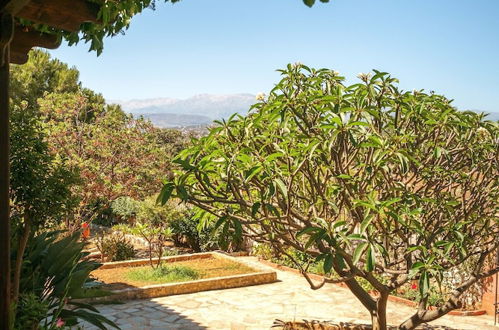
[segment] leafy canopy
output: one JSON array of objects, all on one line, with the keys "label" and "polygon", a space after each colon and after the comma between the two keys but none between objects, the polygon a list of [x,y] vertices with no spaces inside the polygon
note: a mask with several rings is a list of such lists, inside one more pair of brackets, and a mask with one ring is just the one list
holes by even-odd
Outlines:
[{"label": "leafy canopy", "polygon": [[[406,92],[398,89],[396,79],[383,72],[360,75],[361,83],[345,86],[338,72],[325,69],[315,70],[298,63],[280,71],[283,77],[267,98],[254,105],[247,116],[234,116],[212,128],[209,135],[200,139],[190,148],[181,152],[175,161],[179,166],[174,179],[164,185],[158,200],[165,202],[172,195],[203,209],[220,226],[229,226],[257,241],[267,242],[283,253],[290,247],[323,261],[327,281],[344,281],[365,306],[378,313],[375,301],[357,284],[358,277],[366,280],[384,296],[411,280],[418,280],[424,310],[431,280],[440,280],[444,271],[454,268],[472,256],[476,257],[470,278],[480,278],[485,270],[485,259],[499,246],[499,222],[497,217],[499,196],[498,123],[486,120],[485,115],[458,111],[444,96],[420,91]],[[465,289],[456,291],[442,313],[456,307],[458,298]]]}]

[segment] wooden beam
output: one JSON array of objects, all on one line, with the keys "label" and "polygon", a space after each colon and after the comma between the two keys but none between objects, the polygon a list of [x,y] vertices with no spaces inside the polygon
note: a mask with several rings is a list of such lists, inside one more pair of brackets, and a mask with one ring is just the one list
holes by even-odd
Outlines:
[{"label": "wooden beam", "polygon": [[5,12],[7,12],[14,16],[17,12],[27,4],[30,0],[0,0],[0,11]]},{"label": "wooden beam", "polygon": [[28,58],[28,52],[34,47],[41,47],[49,49],[55,49],[60,45],[60,41],[58,40],[57,36],[30,30],[26,28],[20,26],[16,26],[14,30],[14,35],[13,39],[10,44],[10,62],[16,64],[23,64],[27,62]]},{"label": "wooden beam", "polygon": [[10,63],[15,64],[24,64],[28,61],[29,57],[27,53],[21,52],[11,52],[10,55]]},{"label": "wooden beam", "polygon": [[98,22],[97,18],[100,7],[95,3],[88,2],[84,0],[30,0],[16,15],[16,17],[27,19],[37,23],[44,24],[60,29],[68,31],[75,32],[79,30],[82,23],[87,22]]},{"label": "wooden beam", "polygon": [[10,160],[9,143],[9,57],[9,44],[12,39],[14,25],[12,15],[4,12],[0,16],[0,45],[2,49],[2,64],[0,64],[0,266],[0,329],[10,329],[10,294],[10,219],[10,210],[9,187],[10,179],[9,166]]},{"label": "wooden beam", "polygon": [[11,42],[11,48],[25,48],[40,47],[50,49],[57,49],[60,45],[60,40],[58,40],[57,36],[28,29],[28,28],[17,26],[14,29],[14,34],[13,39]]}]

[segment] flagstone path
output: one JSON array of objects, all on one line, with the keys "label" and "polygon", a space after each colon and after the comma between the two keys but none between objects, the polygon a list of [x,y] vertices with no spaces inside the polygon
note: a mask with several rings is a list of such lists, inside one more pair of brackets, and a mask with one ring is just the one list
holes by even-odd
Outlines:
[{"label": "flagstone path", "polygon": [[[255,330],[270,329],[275,319],[288,320],[332,320],[336,322],[370,323],[370,317],[363,307],[347,289],[334,285],[327,285],[316,291],[311,290],[302,276],[289,272],[276,270],[280,281],[276,283],[249,287],[201,292],[197,293],[142,300],[130,301],[121,305],[105,305],[97,306],[101,313],[117,323],[122,329],[174,329],[197,330],[205,329],[222,330],[226,329],[237,330]],[[454,329],[499,330],[499,326],[494,328],[492,316],[476,316],[470,317],[446,316],[431,323],[431,325],[449,327]],[[389,301],[388,318],[391,323],[401,322],[411,314],[412,308]],[[261,264],[253,257],[243,257],[247,262],[258,263],[260,267],[268,267]],[[87,325],[84,329],[96,329]]]}]

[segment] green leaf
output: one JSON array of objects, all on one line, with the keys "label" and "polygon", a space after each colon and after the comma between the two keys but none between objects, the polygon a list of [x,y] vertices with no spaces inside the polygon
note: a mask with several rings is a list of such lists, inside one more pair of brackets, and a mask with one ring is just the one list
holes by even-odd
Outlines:
[{"label": "green leaf", "polygon": [[418,261],[413,264],[409,272],[409,277],[412,278],[420,271],[420,269],[425,267],[425,264],[422,262]]},{"label": "green leaf", "polygon": [[429,277],[428,272],[424,271],[421,275],[419,279],[419,285],[420,293],[422,297],[426,297],[428,294],[430,285],[429,281]]},{"label": "green leaf", "polygon": [[319,231],[322,229],[315,227],[307,227],[299,231],[296,235],[297,239],[305,234],[306,234]]},{"label": "green leaf", "polygon": [[354,251],[352,261],[356,265],[359,261],[365,249],[365,248],[368,244],[367,242],[363,242],[359,244]]},{"label": "green leaf", "polygon": [[344,269],[346,268],[346,264],[344,259],[342,255],[340,253],[336,253],[334,257],[335,262],[338,267],[343,270]]},{"label": "green leaf", "polygon": [[213,233],[224,223],[225,223],[228,218],[227,216],[223,216],[219,218],[215,224],[215,225],[212,232]]},{"label": "green leaf", "polygon": [[261,203],[259,202],[255,202],[252,206],[251,213],[253,217],[255,217],[257,213],[261,206]]},{"label": "green leaf", "polygon": [[367,258],[365,267],[366,271],[371,272],[374,270],[375,264],[375,255],[373,250],[371,246],[369,245],[367,252],[366,258]]},{"label": "green leaf", "polygon": [[286,186],[283,181],[279,179],[275,179],[274,181],[281,192],[285,198],[286,200],[288,197],[288,191]]},{"label": "green leaf", "polygon": [[248,182],[256,175],[262,170],[262,167],[259,165],[253,167],[247,171],[246,170],[245,177],[245,181]]},{"label": "green leaf", "polygon": [[271,162],[280,157],[284,156],[285,155],[281,152],[275,152],[277,153],[273,153],[266,157],[266,161],[269,162]]},{"label": "green leaf", "polygon": [[352,240],[365,240],[365,237],[360,234],[351,234],[347,236],[347,239]]},{"label": "green leaf", "polygon": [[304,4],[308,6],[308,7],[312,7],[314,5],[315,1],[316,0],[303,0]]},{"label": "green leaf", "polygon": [[238,239],[241,239],[242,237],[242,233],[243,231],[241,223],[238,219],[234,219],[233,221],[235,233],[235,237]]},{"label": "green leaf", "polygon": [[187,190],[186,190],[184,185],[179,185],[181,186],[177,186],[177,191],[178,195],[182,201],[187,201],[189,197]]},{"label": "green leaf", "polygon": [[407,158],[403,155],[399,153],[397,153],[397,156],[399,159],[400,164],[401,168],[401,172],[405,174],[406,173],[408,172],[409,168],[409,164]]},{"label": "green leaf", "polygon": [[172,161],[172,162],[180,165],[184,170],[189,171],[195,169],[195,167],[190,164],[187,160],[179,158],[177,158]]},{"label": "green leaf", "polygon": [[348,127],[353,126],[369,126],[369,124],[365,122],[357,121],[355,121],[350,123],[346,126]]},{"label": "green leaf", "polygon": [[324,261],[323,267],[324,271],[326,274],[330,272],[332,268],[333,264],[333,258],[332,254],[327,254]]},{"label": "green leaf", "polygon": [[360,229],[360,234],[364,234],[367,228],[374,218],[374,215],[372,214],[368,214],[365,218],[361,224]]},{"label": "green leaf", "polygon": [[173,191],[175,187],[173,182],[169,182],[165,183],[161,190],[161,191],[157,198],[156,203],[158,204],[165,205],[170,198]]},{"label": "green leaf", "polygon": [[319,229],[315,234],[311,235],[309,240],[308,241],[305,245],[305,249],[307,249],[313,244],[319,241],[324,237],[326,233],[324,229]]},{"label": "green leaf", "polygon": [[438,147],[437,146],[434,150],[434,157],[438,159],[439,158],[441,157],[442,152],[442,148]]}]

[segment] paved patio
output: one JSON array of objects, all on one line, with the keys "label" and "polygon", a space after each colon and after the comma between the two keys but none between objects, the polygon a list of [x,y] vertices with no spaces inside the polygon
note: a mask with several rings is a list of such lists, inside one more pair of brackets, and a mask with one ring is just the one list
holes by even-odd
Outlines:
[{"label": "paved patio", "polygon": [[[183,329],[187,330],[214,329],[254,330],[269,329],[276,319],[287,320],[332,320],[340,322],[370,323],[370,317],[363,307],[347,289],[334,285],[328,285],[317,291],[311,290],[304,279],[296,274],[277,270],[280,282],[250,287],[211,291],[143,300],[131,301],[121,305],[106,305],[98,306],[101,312],[119,325],[123,329]],[[493,326],[493,318],[489,316],[460,317],[456,316],[446,316],[431,323],[435,326],[444,326],[457,329],[499,329]],[[388,317],[390,324],[397,324],[407,318],[413,312],[410,307],[389,301]],[[265,267],[252,257],[243,257],[247,262],[258,263],[260,267]],[[94,329],[94,327],[86,325],[83,329]]]}]

